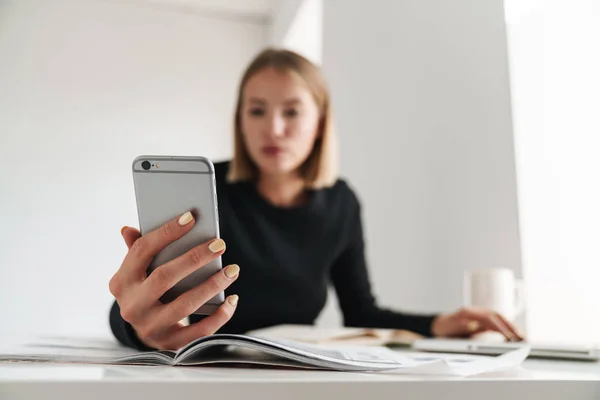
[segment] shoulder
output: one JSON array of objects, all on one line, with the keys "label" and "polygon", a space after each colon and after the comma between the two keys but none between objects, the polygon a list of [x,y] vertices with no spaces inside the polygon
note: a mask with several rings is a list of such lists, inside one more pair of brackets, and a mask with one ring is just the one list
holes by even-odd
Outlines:
[{"label": "shoulder", "polygon": [[342,243],[348,243],[348,240],[352,241],[358,236],[362,235],[362,221],[361,204],[358,196],[350,183],[343,179],[338,179],[333,186],[324,189],[326,201],[324,218],[328,219],[335,227],[337,233]]},{"label": "shoulder", "polygon": [[333,186],[323,189],[326,194],[330,206],[337,208],[341,208],[347,210],[349,213],[360,212],[360,201],[351,184],[346,179],[339,178]]}]

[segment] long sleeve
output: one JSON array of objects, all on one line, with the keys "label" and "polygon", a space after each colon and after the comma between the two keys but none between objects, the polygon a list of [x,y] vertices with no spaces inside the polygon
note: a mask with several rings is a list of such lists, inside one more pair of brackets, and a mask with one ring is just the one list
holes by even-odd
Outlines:
[{"label": "long sleeve", "polygon": [[[348,184],[340,179],[333,186],[312,191],[305,204],[292,208],[280,207],[272,204],[259,193],[254,182],[227,183],[226,179],[230,163],[214,163],[218,195],[220,235],[228,245],[222,260],[223,265],[240,263],[242,271],[240,277],[226,289],[226,293],[239,295],[240,301],[232,318],[219,329],[219,333],[242,333],[278,324],[313,324],[321,313],[326,303],[329,285],[333,282],[337,291],[346,325],[379,327],[402,328],[428,335],[433,316],[413,315],[378,308],[372,294],[365,260],[359,202]],[[145,349],[132,326],[122,319],[118,305],[114,304],[111,310],[110,323],[114,335],[122,344],[139,349]],[[191,315],[190,323],[199,322],[200,316]]]},{"label": "long sleeve", "polygon": [[334,263],[331,270],[331,278],[337,294],[340,307],[342,311],[345,326],[402,329],[409,330],[427,336],[431,336],[431,325],[436,315],[420,315],[403,313],[398,311],[383,309],[378,306],[372,292],[365,259],[363,231],[361,220],[360,205],[352,192],[353,202],[352,209],[349,213],[350,217],[348,228],[350,233],[348,244]]},{"label": "long sleeve", "polygon": [[120,310],[118,303],[115,300],[110,311],[110,326],[114,336],[116,337],[119,342],[126,346],[141,350],[154,350],[143,343],[137,336],[132,326],[121,317]]}]

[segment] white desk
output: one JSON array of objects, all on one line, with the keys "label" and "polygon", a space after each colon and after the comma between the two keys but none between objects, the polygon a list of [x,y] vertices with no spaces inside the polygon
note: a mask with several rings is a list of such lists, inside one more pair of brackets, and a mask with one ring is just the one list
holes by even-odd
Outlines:
[{"label": "white desk", "polygon": [[238,368],[116,366],[32,363],[0,363],[0,400],[49,398],[58,399],[106,399],[137,398],[148,400],[204,399],[208,400],[285,399],[356,399],[365,400],[386,399],[475,399],[480,400],[515,399],[600,399],[600,363],[527,360],[522,366],[514,370],[489,374],[468,378],[452,378],[397,375],[392,373],[355,373]]}]

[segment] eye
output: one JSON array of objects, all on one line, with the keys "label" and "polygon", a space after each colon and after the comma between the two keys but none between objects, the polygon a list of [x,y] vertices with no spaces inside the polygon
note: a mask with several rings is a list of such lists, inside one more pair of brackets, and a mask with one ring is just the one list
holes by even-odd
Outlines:
[{"label": "eye", "polygon": [[264,109],[260,108],[252,108],[249,110],[249,114],[252,116],[263,116],[265,112]]},{"label": "eye", "polygon": [[292,118],[297,116],[298,115],[298,111],[295,109],[289,109],[284,111],[284,116],[287,117]]}]

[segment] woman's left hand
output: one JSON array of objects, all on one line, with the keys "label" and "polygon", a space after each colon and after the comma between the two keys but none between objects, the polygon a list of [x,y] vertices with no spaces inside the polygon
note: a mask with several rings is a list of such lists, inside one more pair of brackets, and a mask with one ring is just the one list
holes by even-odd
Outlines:
[{"label": "woman's left hand", "polygon": [[441,314],[433,320],[431,331],[434,336],[453,337],[467,337],[487,331],[495,331],[500,333],[506,337],[508,341],[520,341],[524,339],[515,326],[499,314],[493,311],[482,308],[464,307],[455,312],[447,314]]}]

